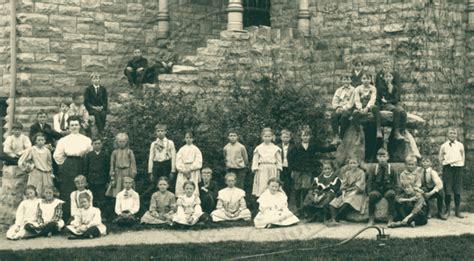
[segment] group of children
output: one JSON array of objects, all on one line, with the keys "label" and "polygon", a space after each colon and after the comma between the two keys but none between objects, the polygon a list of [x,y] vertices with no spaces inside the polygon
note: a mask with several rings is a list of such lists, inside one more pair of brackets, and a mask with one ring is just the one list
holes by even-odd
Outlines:
[{"label": "group of children", "polygon": [[[464,165],[464,147],[457,139],[456,129],[449,129],[447,142],[440,147],[440,161],[444,167],[442,179],[431,167],[431,159],[427,157],[421,160],[421,167],[417,167],[418,159],[410,155],[406,160],[406,170],[399,174],[392,168],[387,151],[382,148],[377,153],[377,165],[372,169],[365,170],[357,159],[348,159],[347,166],[337,169],[332,161],[320,161],[317,154],[335,151],[351,121],[358,127],[361,115],[374,114],[378,137],[382,136],[380,125],[380,109],[394,112],[394,138],[403,139],[407,115],[398,104],[400,91],[398,75],[389,71],[388,65],[377,74],[376,87],[370,85],[370,77],[357,65],[353,74],[341,77],[344,85],[336,91],[333,101],[334,113],[331,126],[338,137],[330,146],[321,146],[312,141],[309,126],[301,129],[299,142],[293,144],[291,131],[283,129],[280,137],[281,143],[274,145],[275,135],[272,129],[264,128],[261,133],[262,143],[255,148],[250,160],[245,146],[239,142],[237,130],[228,130],[228,142],[223,149],[226,170],[225,179],[226,188],[221,189],[212,176],[212,169],[203,166],[203,158],[200,150],[194,143],[193,132],[184,133],[184,146],[177,150],[174,142],[166,137],[168,127],[164,124],[156,124],[156,140],[151,143],[148,162],[149,186],[140,194],[135,191],[136,165],[134,152],[129,148],[129,136],[125,133],[117,133],[115,140],[115,148],[110,155],[103,150],[103,142],[99,137],[104,128],[107,109],[107,93],[99,83],[100,77],[96,74],[91,75],[92,83],[84,94],[75,94],[71,105],[61,103],[59,113],[55,115],[53,127],[47,124],[47,115],[43,110],[37,114],[38,122],[30,128],[30,139],[22,134],[22,125],[16,122],[12,127],[12,135],[7,138],[1,158],[7,165],[17,165],[29,174],[25,198],[18,208],[15,223],[6,234],[11,239],[40,236],[50,236],[65,227],[73,239],[92,238],[107,234],[107,229],[102,222],[107,216],[120,226],[131,226],[139,222],[146,224],[165,224],[184,227],[203,223],[241,220],[248,221],[254,216],[246,204],[256,197],[259,209],[253,221],[257,228],[294,225],[302,218],[311,221],[319,219],[333,226],[349,212],[354,211],[363,215],[368,208],[369,224],[374,224],[377,204],[383,197],[387,202],[387,217],[389,227],[426,224],[430,215],[429,199],[437,199],[438,218],[445,220],[450,213],[451,195],[454,195],[455,215],[461,219],[460,204],[462,185],[462,169]],[[137,76],[142,77],[133,63],[124,70],[130,81],[135,81]],[[297,216],[288,209],[289,198],[295,198]],[[250,197],[246,195],[246,179],[254,179]],[[138,51],[133,61],[137,64],[145,63]],[[115,199],[114,215],[110,208],[110,198]],[[143,205],[148,209],[142,217],[138,216]],[[60,199],[56,199],[57,192],[54,186],[58,186]],[[97,119],[91,121],[91,114]]]}]

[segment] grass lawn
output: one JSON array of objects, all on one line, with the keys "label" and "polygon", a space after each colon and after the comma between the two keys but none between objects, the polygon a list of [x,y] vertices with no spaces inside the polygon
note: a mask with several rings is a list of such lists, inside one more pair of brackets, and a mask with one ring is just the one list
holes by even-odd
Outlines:
[{"label": "grass lawn", "polygon": [[[317,248],[340,242],[336,240],[319,239],[307,241],[273,242],[264,243],[244,242],[234,242],[199,244],[172,244],[155,246],[151,245],[119,246],[113,246],[86,248],[52,249],[38,250],[0,251],[0,260],[127,260],[167,260],[171,259],[178,260],[187,259],[198,260],[231,259],[244,256],[290,249],[296,249],[292,252],[269,256],[249,258],[253,260],[296,259],[351,260],[365,259],[432,260],[446,259],[457,260],[474,260],[474,235],[464,235],[457,237],[446,237],[411,239],[389,239],[384,246],[378,246],[378,241],[368,240],[354,240],[345,245],[329,249],[321,250]],[[311,248],[315,250],[298,251],[297,248]]]}]

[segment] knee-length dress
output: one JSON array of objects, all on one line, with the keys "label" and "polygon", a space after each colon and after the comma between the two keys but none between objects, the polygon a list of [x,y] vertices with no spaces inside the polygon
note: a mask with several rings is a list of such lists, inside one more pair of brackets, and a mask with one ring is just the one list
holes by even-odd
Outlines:
[{"label": "knee-length dress", "polygon": [[21,168],[25,170],[29,169],[33,167],[31,171],[28,174],[28,180],[27,184],[35,186],[39,195],[42,195],[43,191],[46,186],[53,186],[52,169],[52,156],[50,150],[45,147],[40,148],[36,146],[33,146],[26,150],[19,159],[18,164]]},{"label": "knee-length dress", "polygon": [[190,145],[185,145],[180,148],[176,156],[176,167],[178,171],[178,175],[177,175],[175,192],[177,197],[178,197],[184,194],[183,184],[188,180],[184,173],[186,172],[190,172],[190,176],[189,180],[195,184],[195,194],[199,196],[199,183],[201,179],[200,172],[203,163],[202,154],[198,147],[192,144]]},{"label": "knee-length dress", "polygon": [[268,183],[267,185],[269,179],[274,177],[279,178],[279,174],[282,170],[282,158],[281,149],[277,146],[272,143],[268,144],[262,143],[255,148],[253,156],[252,165],[252,171],[255,173],[253,185],[252,194],[258,197],[266,190]]},{"label": "knee-length dress", "polygon": [[135,156],[131,149],[117,149],[112,152],[111,156],[110,169],[110,176],[114,178],[114,183],[111,182],[106,192],[106,196],[112,197],[116,197],[119,192],[123,190],[124,177],[131,177],[133,180],[137,174],[137,169],[136,165]]},{"label": "knee-length dress", "polygon": [[[174,222],[184,225],[193,225],[197,223],[199,219],[204,213],[200,205],[200,201],[199,196],[194,194],[190,197],[183,195],[178,197],[177,202],[177,212],[173,219]],[[192,220],[189,224],[188,219],[191,216]]]},{"label": "knee-length dress", "polygon": [[[242,219],[246,220],[250,220],[251,216],[251,212],[247,207],[245,200],[245,191],[236,187],[231,188],[225,188],[219,191],[218,196],[218,201],[216,209],[211,214],[213,222],[238,220]],[[227,216],[226,213],[227,212],[233,215],[232,217]]]},{"label": "knee-length dress", "polygon": [[365,208],[366,196],[365,192],[366,184],[366,177],[365,173],[362,169],[358,168],[357,169],[344,172],[340,177],[342,181],[341,190],[344,194],[336,198],[331,201],[330,205],[336,208],[340,208],[344,204],[348,204],[357,211],[362,213]]},{"label": "knee-length dress", "polygon": [[299,219],[288,209],[287,196],[283,191],[278,191],[277,193],[273,194],[267,189],[260,197],[257,201],[259,204],[259,211],[257,215],[254,220],[255,226],[257,228],[264,228],[268,225],[289,226],[298,223]]},{"label": "knee-length dress", "polygon": [[[173,219],[176,213],[176,200],[175,195],[171,192],[167,191],[163,193],[159,191],[153,194],[151,198],[150,203],[149,211],[146,212],[141,219],[141,223],[150,224],[159,224],[170,223]],[[153,213],[159,214],[157,215]]]},{"label": "knee-length dress", "polygon": [[20,239],[24,237],[26,233],[24,226],[29,223],[36,223],[37,217],[38,207],[40,200],[36,198],[32,199],[26,199],[21,202],[17,209],[16,213],[15,222],[9,229],[6,234],[6,238],[14,240]]}]

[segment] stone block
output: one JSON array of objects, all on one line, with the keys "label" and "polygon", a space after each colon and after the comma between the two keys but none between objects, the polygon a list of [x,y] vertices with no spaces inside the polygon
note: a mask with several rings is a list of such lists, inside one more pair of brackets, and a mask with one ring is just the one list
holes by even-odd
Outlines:
[{"label": "stone block", "polygon": [[17,13],[18,24],[22,24],[39,25],[47,25],[49,21],[49,19],[48,15],[41,14],[27,13],[19,13],[18,15]]},{"label": "stone block", "polygon": [[59,62],[59,55],[54,53],[36,53],[35,56],[35,61],[38,62],[51,62],[55,63]]},{"label": "stone block", "polygon": [[108,33],[110,34],[105,34],[105,41],[110,42],[123,42],[123,36],[122,34]]},{"label": "stone block", "polygon": [[126,14],[127,12],[127,5],[123,3],[109,2],[101,2],[100,5],[100,10],[103,12],[117,14]]},{"label": "stone block", "polygon": [[250,34],[246,31],[239,32],[231,31],[222,31],[220,34],[220,39],[224,41],[238,41],[247,40],[250,38]]},{"label": "stone block", "polygon": [[84,35],[83,34],[75,33],[64,33],[63,36],[63,40],[66,41],[76,42],[80,42],[84,39]]},{"label": "stone block", "polygon": [[396,33],[403,32],[404,30],[404,24],[397,23],[395,24],[389,24],[384,26],[383,29],[385,33]]},{"label": "stone block", "polygon": [[53,81],[54,75],[48,74],[39,74],[33,73],[35,74],[31,74],[32,82],[34,82],[35,85],[51,85]]},{"label": "stone block", "polygon": [[143,5],[138,3],[130,3],[128,4],[127,5],[127,11],[128,15],[138,15],[143,13],[145,9]]},{"label": "stone block", "polygon": [[104,24],[105,29],[106,27],[107,32],[111,32],[116,33],[120,32],[120,24],[117,22],[113,22],[105,21]]},{"label": "stone block", "polygon": [[75,77],[61,76],[55,76],[53,79],[53,85],[55,88],[59,88],[70,89],[76,87],[76,79]]},{"label": "stone block", "polygon": [[195,74],[199,72],[199,69],[195,67],[191,66],[175,65],[172,69],[172,73],[179,74]]},{"label": "stone block", "polygon": [[79,6],[75,6],[59,5],[59,14],[64,15],[71,16],[75,16],[80,15],[81,9],[81,7]]},{"label": "stone block", "polygon": [[35,13],[46,14],[54,14],[58,12],[58,5],[56,4],[47,3],[39,2],[35,2],[34,7],[35,5]]},{"label": "stone block", "polygon": [[71,51],[75,53],[86,54],[93,54],[97,53],[98,49],[98,45],[94,43],[72,43],[71,46]]},{"label": "stone block", "polygon": [[102,54],[107,54],[122,53],[127,48],[121,48],[123,47],[122,45],[115,42],[98,42],[99,53]]},{"label": "stone block", "polygon": [[[34,8],[34,1],[30,0],[20,0],[18,1],[17,2],[17,10],[21,10],[23,12],[33,12]],[[9,2],[8,0],[7,2]]]},{"label": "stone block", "polygon": [[48,52],[50,51],[49,40],[48,38],[42,38],[24,37],[20,37],[18,44],[18,47],[21,52]]},{"label": "stone block", "polygon": [[101,0],[81,0],[81,10],[86,11],[96,11],[100,6],[100,4]]},{"label": "stone block", "polygon": [[106,70],[107,68],[107,64],[108,60],[107,56],[97,55],[83,55],[82,58],[82,69],[86,71],[102,70]]},{"label": "stone block", "polygon": [[35,57],[34,53],[18,53],[17,56],[17,62],[20,63],[31,63],[35,62]]},{"label": "stone block", "polygon": [[51,25],[56,26],[60,26],[64,29],[65,28],[75,28],[77,23],[77,18],[73,16],[55,15],[51,15],[49,21]]}]

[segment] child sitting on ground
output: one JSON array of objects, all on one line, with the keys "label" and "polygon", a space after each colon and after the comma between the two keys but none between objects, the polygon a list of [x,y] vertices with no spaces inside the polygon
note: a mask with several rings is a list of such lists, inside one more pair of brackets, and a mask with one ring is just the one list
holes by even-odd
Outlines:
[{"label": "child sitting on ground", "polygon": [[111,154],[110,169],[110,180],[109,186],[105,194],[110,197],[115,197],[123,189],[124,185],[124,178],[127,177],[131,178],[133,180],[137,174],[137,170],[134,152],[129,148],[129,136],[125,133],[118,133],[115,138],[116,148]]},{"label": "child sitting on ground", "polygon": [[446,216],[444,215],[443,208],[444,198],[445,196],[443,188],[443,184],[441,179],[436,171],[431,168],[432,162],[430,157],[424,157],[421,161],[421,166],[422,164],[423,171],[421,179],[422,183],[421,189],[424,191],[424,195],[427,206],[427,219],[431,218],[430,207],[430,200],[434,197],[437,201],[437,212],[438,210],[437,218],[442,220],[446,220]]},{"label": "child sitting on ground", "polygon": [[86,189],[87,185],[87,181],[86,177],[82,175],[79,175],[74,178],[74,182],[76,189],[76,190],[71,193],[70,196],[71,215],[72,219],[77,213],[80,208],[81,204],[79,199],[82,194],[88,194],[91,200],[93,199],[93,193],[88,189]]},{"label": "child sitting on ground", "polygon": [[54,198],[55,189],[51,186],[44,187],[43,195],[43,199],[39,201],[37,215],[35,222],[31,223],[27,223],[25,226],[25,230],[31,234],[31,237],[40,237],[38,236],[50,237],[54,234],[59,233],[64,226],[64,221],[62,220],[62,216],[63,212],[62,207],[64,201]]},{"label": "child sitting on ground", "polygon": [[217,201],[218,186],[216,181],[212,180],[212,173],[213,175],[212,168],[206,167],[201,170],[202,181],[199,184],[200,192],[199,194],[201,202],[201,207],[205,213],[209,214],[215,209]]},{"label": "child sitting on ground", "polygon": [[25,195],[26,199],[21,202],[16,211],[15,222],[8,230],[6,234],[7,239],[14,240],[22,239],[26,234],[25,225],[29,223],[34,223],[37,218],[38,206],[40,201],[37,197],[37,192],[35,187],[29,184],[26,188]]},{"label": "child sitting on ground", "polygon": [[42,194],[46,186],[53,186],[53,180],[54,176],[52,170],[52,158],[51,151],[45,147],[46,138],[43,133],[37,133],[34,137],[35,145],[26,150],[22,155],[18,161],[18,166],[28,173],[28,180],[27,184],[35,186],[38,192]]},{"label": "child sitting on ground", "polygon": [[286,194],[282,191],[281,186],[281,181],[277,178],[270,178],[268,181],[268,186],[267,188],[257,201],[259,204],[259,211],[257,215],[254,220],[255,226],[257,228],[270,228],[273,226],[290,226],[295,224],[299,222],[299,220],[288,208],[288,200]]},{"label": "child sitting on ground", "polygon": [[115,211],[117,215],[115,221],[119,226],[123,226],[127,227],[132,226],[137,222],[136,214],[138,213],[140,206],[140,198],[138,193],[134,191],[133,187],[134,183],[133,178],[129,177],[123,177],[123,190],[117,194],[116,198]]},{"label": "child sitting on ground", "polygon": [[401,186],[401,192],[396,197],[397,211],[400,217],[401,221],[396,222],[389,225],[390,228],[405,226],[413,226],[411,227],[419,226],[427,224],[426,206],[423,194],[418,191],[411,183],[406,183]]},{"label": "child sitting on ground", "polygon": [[25,150],[26,150],[32,146],[30,139],[26,135],[22,134],[23,126],[21,123],[16,122],[12,124],[11,135],[7,137],[3,145],[3,152],[0,152],[0,160],[4,161],[4,165],[18,165],[18,160]]},{"label": "child sitting on ground", "polygon": [[331,215],[331,221],[333,224],[338,221],[338,217],[344,215],[349,210],[354,210],[360,213],[364,212],[366,197],[365,191],[366,187],[366,176],[364,171],[360,167],[359,161],[354,158],[347,160],[348,170],[342,173],[341,173],[340,177],[342,181],[341,188],[342,195],[338,197],[331,201],[330,205]]},{"label": "child sitting on ground", "polygon": [[176,200],[175,196],[172,192],[168,191],[169,185],[169,178],[163,176],[158,179],[157,188],[158,186],[158,192],[153,193],[152,198],[151,196],[149,211],[146,212],[141,219],[141,223],[148,224],[172,224],[172,221],[176,212]]},{"label": "child sitting on ground", "polygon": [[246,204],[245,197],[245,191],[235,186],[236,180],[236,173],[228,172],[225,177],[227,188],[220,190],[218,196],[218,200],[216,210],[213,211],[211,215],[214,222],[239,220],[242,219],[247,221],[251,219],[251,213]]},{"label": "child sitting on ground", "polygon": [[[326,223],[326,219],[329,213],[329,205],[332,200],[340,193],[341,181],[337,176],[335,172],[335,167],[333,162],[328,160],[324,160],[322,164],[322,172],[319,176],[314,179],[313,186],[313,191],[310,191],[306,197],[304,203],[303,214],[307,216],[310,221],[314,221],[317,216],[321,216],[324,224]],[[332,223],[328,224],[331,225]]]},{"label": "child sitting on ground", "polygon": [[188,180],[184,182],[183,187],[184,195],[178,196],[177,203],[177,212],[174,218],[173,217],[173,222],[183,225],[190,226],[194,225],[199,222],[207,221],[208,217],[207,214],[202,211],[201,204],[199,196],[195,194],[196,186],[193,181]]},{"label": "child sitting on ground", "polygon": [[106,235],[106,226],[102,224],[101,213],[100,209],[92,206],[92,199],[90,195],[85,193],[79,195],[79,200],[81,208],[80,207],[74,216],[74,220],[66,227],[72,235],[67,238],[69,239],[90,239]]}]

